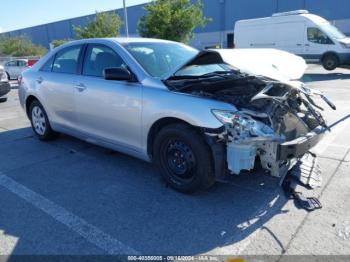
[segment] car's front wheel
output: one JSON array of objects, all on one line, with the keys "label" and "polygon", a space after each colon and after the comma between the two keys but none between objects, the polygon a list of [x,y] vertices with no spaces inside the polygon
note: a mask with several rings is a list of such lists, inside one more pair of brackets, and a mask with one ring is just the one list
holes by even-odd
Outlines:
[{"label": "car's front wheel", "polygon": [[165,127],[158,133],[156,139],[155,137],[153,152],[155,165],[157,165],[163,177],[170,186],[176,190],[185,193],[191,193],[208,188],[215,183],[215,179],[213,171],[211,152],[209,147],[201,136],[192,128],[183,124],[174,124]]},{"label": "car's front wheel", "polygon": [[46,113],[43,107],[39,101],[35,100],[31,103],[29,110],[30,121],[31,121],[32,128],[34,132],[40,140],[46,141],[47,140],[51,140],[57,137],[57,132],[53,131],[51,127]]}]

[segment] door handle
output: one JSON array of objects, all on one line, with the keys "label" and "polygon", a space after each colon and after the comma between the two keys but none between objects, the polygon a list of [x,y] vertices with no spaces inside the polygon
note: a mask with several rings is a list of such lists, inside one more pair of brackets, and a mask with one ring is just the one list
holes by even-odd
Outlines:
[{"label": "door handle", "polygon": [[76,85],[75,88],[80,92],[84,91],[87,87],[82,83],[80,83]]},{"label": "door handle", "polygon": [[309,44],[305,44],[305,46],[309,47],[311,45]]},{"label": "door handle", "polygon": [[40,77],[36,79],[36,81],[39,85],[40,84],[43,82],[43,78],[41,77]]},{"label": "door handle", "polygon": [[302,46],[302,44],[297,44],[297,46]]}]

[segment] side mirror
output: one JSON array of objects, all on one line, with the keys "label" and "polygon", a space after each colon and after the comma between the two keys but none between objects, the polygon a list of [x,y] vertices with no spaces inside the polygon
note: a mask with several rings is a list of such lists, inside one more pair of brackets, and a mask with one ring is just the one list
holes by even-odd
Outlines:
[{"label": "side mirror", "polygon": [[133,77],[130,71],[125,68],[119,67],[116,68],[108,68],[104,69],[104,79],[109,80],[130,81],[134,80],[133,79]]}]

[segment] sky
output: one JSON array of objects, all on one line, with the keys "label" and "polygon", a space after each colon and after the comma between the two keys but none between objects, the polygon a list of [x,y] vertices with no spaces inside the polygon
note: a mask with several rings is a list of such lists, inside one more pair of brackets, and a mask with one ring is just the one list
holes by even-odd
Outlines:
[{"label": "sky", "polygon": [[[80,16],[91,14],[97,11],[103,11],[121,8],[123,5],[123,0],[0,0],[0,9],[1,13],[0,18],[0,32],[4,32],[33,26]],[[129,6],[145,3],[151,0],[126,0],[126,5]]]}]

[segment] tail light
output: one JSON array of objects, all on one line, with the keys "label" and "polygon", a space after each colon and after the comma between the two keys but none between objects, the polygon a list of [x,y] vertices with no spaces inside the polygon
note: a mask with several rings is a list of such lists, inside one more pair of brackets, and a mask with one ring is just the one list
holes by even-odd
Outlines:
[{"label": "tail light", "polygon": [[35,59],[30,59],[29,61],[28,59],[28,64],[26,65],[30,68],[39,60]]}]

